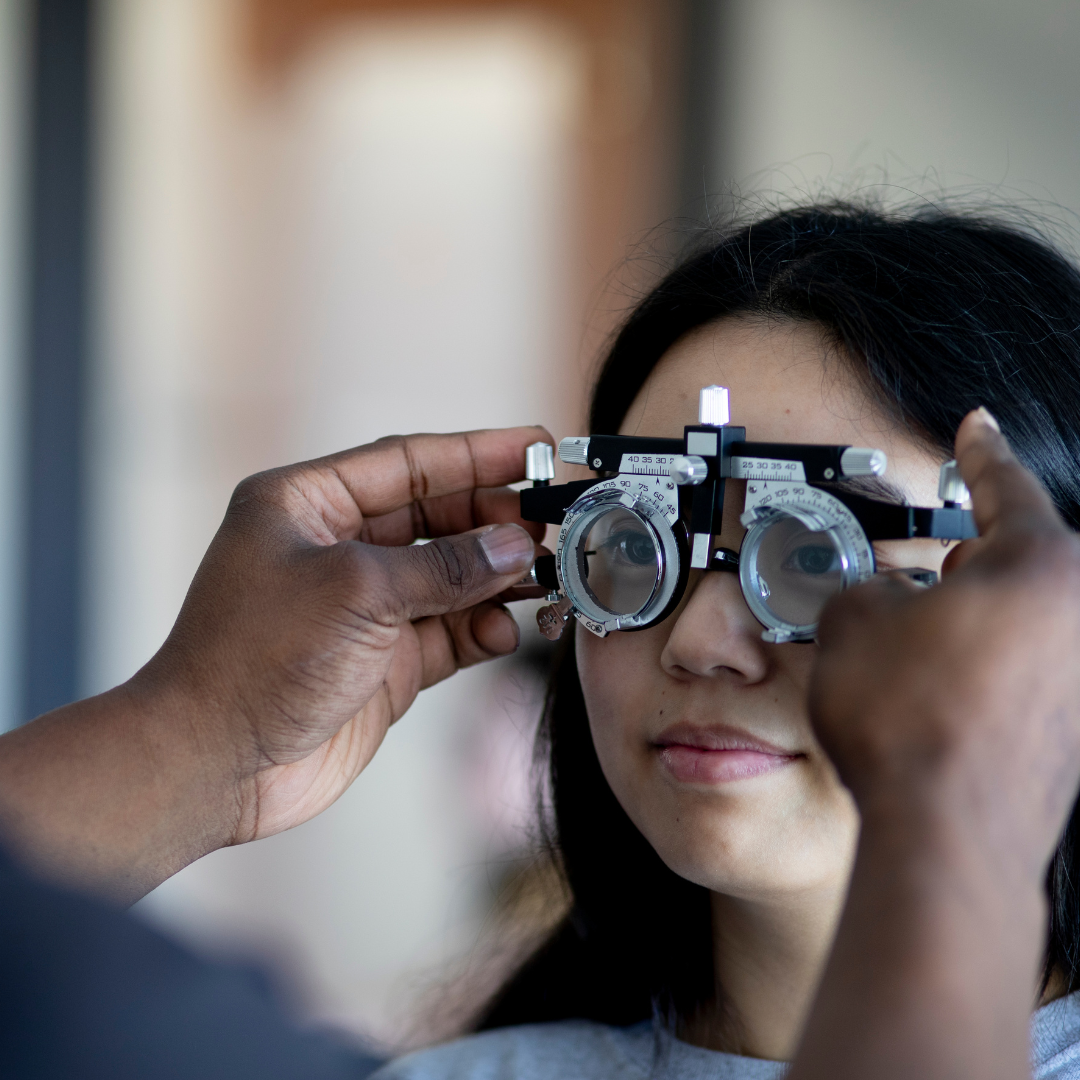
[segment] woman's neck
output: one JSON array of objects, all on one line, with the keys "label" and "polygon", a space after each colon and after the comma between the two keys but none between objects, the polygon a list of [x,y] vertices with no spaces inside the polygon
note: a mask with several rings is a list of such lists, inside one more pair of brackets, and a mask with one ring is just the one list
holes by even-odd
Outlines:
[{"label": "woman's neck", "polygon": [[681,1033],[686,1040],[699,1046],[773,1060],[791,1060],[828,956],[844,899],[843,892],[819,890],[763,900],[748,900],[712,893],[714,968],[718,990],[716,1003],[685,1023]]}]

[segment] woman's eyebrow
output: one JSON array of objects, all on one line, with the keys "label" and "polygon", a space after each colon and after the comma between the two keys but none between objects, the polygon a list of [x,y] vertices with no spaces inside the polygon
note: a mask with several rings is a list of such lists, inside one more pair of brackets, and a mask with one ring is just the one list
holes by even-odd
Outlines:
[{"label": "woman's eyebrow", "polygon": [[817,485],[827,489],[860,496],[893,505],[912,506],[912,501],[903,487],[884,478],[875,476],[845,478],[826,484]]}]

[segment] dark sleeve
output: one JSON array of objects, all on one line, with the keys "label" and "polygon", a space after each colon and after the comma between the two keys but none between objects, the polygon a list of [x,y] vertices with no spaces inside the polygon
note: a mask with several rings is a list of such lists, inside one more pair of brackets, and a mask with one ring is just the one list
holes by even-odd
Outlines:
[{"label": "dark sleeve", "polygon": [[373,1071],[381,1062],[325,1034],[301,1031],[274,998],[267,980],[255,968],[205,962],[116,908],[32,880],[0,852],[0,1075],[7,1080],[219,1080],[358,1080]]}]

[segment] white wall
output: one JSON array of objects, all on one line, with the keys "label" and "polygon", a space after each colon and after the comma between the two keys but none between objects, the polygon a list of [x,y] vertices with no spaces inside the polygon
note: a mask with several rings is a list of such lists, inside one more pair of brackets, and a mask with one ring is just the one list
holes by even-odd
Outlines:
[{"label": "white wall", "polygon": [[[94,431],[93,563],[85,686],[92,691],[124,679],[159,646],[236,481],[254,470],[364,442],[387,433],[545,422],[557,428],[559,393],[548,372],[565,367],[566,305],[562,292],[568,134],[576,82],[573,58],[539,28],[522,19],[359,24],[316,44],[285,82],[259,86],[240,64],[235,0],[110,0],[105,4],[99,355]],[[198,943],[255,949],[294,977],[307,1012],[394,1039],[407,1022],[419,974],[468,949],[484,911],[493,821],[476,807],[478,733],[515,709],[491,668],[474,670],[424,694],[353,789],[319,819],[280,837],[214,855],[180,873],[140,906],[146,916]]]},{"label": "white wall", "polygon": [[860,183],[893,182],[895,200],[944,188],[984,191],[1060,216],[1059,203],[1069,217],[1080,208],[1080,6],[1073,0],[830,0],[736,0],[732,36],[720,46],[730,66],[723,79],[732,92],[723,107],[733,139],[712,181],[718,189],[734,177],[744,192],[759,190],[816,194],[822,179],[854,189]]},{"label": "white wall", "polygon": [[22,623],[19,565],[23,544],[22,486],[24,317],[27,294],[25,287],[25,220],[27,185],[27,138],[29,5],[23,0],[0,0],[0,732],[12,726],[19,718],[19,634]]}]

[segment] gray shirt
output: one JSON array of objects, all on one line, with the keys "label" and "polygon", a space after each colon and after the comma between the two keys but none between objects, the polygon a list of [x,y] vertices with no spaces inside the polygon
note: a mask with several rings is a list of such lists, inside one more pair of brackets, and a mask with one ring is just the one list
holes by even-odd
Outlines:
[{"label": "gray shirt", "polygon": [[[678,1040],[658,1023],[646,1022],[622,1029],[587,1021],[570,1021],[502,1029],[468,1037],[448,1044],[402,1057],[379,1070],[370,1080],[587,1080],[769,1080],[780,1080],[787,1068],[786,1064],[703,1049]],[[1031,1020],[1032,1069],[1035,1080],[1080,1080],[1080,991],[1037,1010]]]}]

